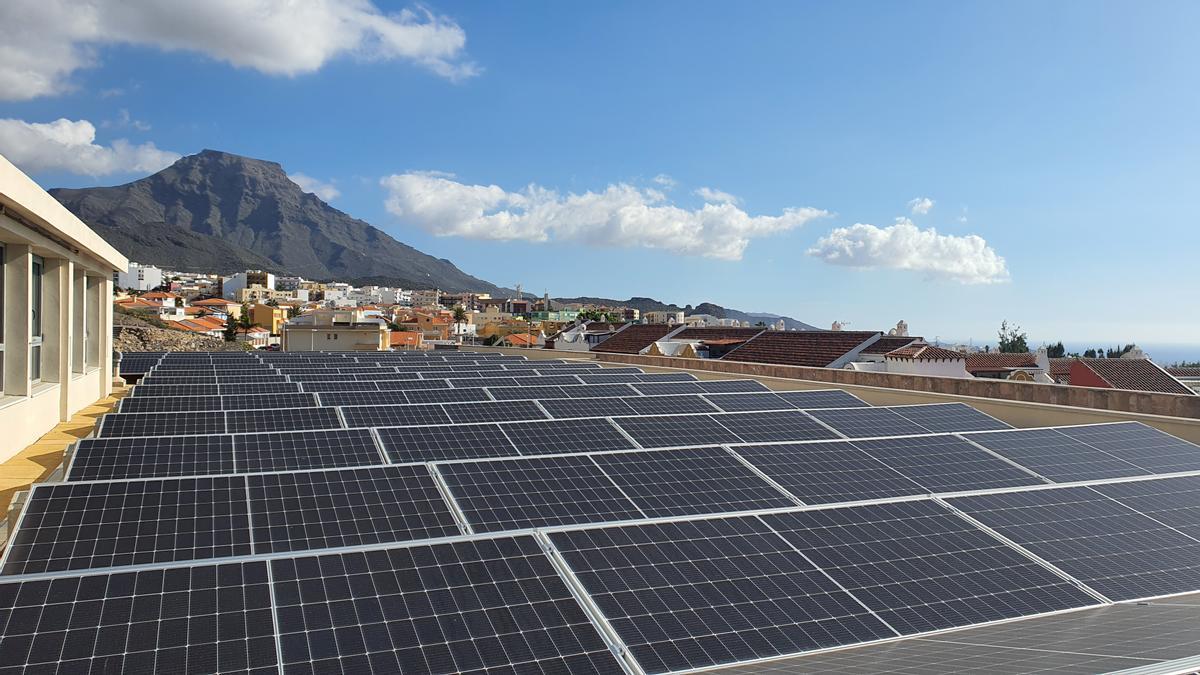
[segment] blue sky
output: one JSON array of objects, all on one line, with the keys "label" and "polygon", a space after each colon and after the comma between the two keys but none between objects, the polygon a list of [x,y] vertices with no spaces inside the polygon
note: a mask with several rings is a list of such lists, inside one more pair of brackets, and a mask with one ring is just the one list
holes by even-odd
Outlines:
[{"label": "blue sky", "polygon": [[[347,2],[345,45],[287,39],[289,23],[322,25],[310,17],[278,17],[272,33],[216,1],[203,17],[138,17],[143,25],[60,35],[75,51],[29,57],[43,77],[22,90],[24,73],[0,72],[0,151],[48,187],[118,184],[146,174],[154,163],[209,147],[270,160],[336,188],[332,204],[488,281],[556,295],[647,296],[680,303],[709,301],[745,310],[783,313],[822,327],[838,319],[857,329],[883,329],[904,318],[916,334],[988,341],[1004,317],[1021,325],[1035,341],[1199,343],[1197,246],[1200,242],[1200,46],[1194,38],[1200,10],[1196,3],[598,3],[430,3],[432,17],[396,15],[412,4]],[[39,144],[65,141],[35,126],[61,119],[91,122],[96,137],[68,140],[88,147],[54,162]],[[0,11],[0,19],[28,36],[56,30],[53,16],[28,17],[21,1]],[[422,32],[418,42],[373,29],[381,21]],[[0,48],[0,62],[12,61],[19,44]],[[909,207],[913,199],[933,200],[929,209]]]}]

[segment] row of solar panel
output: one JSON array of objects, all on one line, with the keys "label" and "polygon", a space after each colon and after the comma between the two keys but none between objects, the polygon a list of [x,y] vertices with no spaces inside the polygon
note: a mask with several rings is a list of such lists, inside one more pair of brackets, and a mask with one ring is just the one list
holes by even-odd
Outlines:
[{"label": "row of solar panel", "polygon": [[236,353],[194,353],[164,352],[160,353],[128,352],[122,354],[119,369],[120,374],[142,374],[157,366],[184,367],[217,364],[292,364],[309,363],[317,365],[328,363],[388,363],[392,364],[455,363],[515,363],[528,361],[525,357],[488,353],[448,353],[434,356],[415,352],[405,353],[383,352],[366,355],[359,353]]},{"label": "row of solar panel", "polygon": [[[541,672],[619,673],[625,650],[643,672],[658,673],[699,668],[1095,605],[1103,601],[1068,575],[1115,600],[1200,589],[1200,540],[1160,522],[1161,512],[1141,513],[1135,505],[1200,495],[1196,477],[1077,488],[1036,490],[948,500],[951,508],[926,500],[755,515],[561,530],[541,534],[413,544],[217,564],[161,567],[69,577],[16,579],[0,584],[0,612],[6,615],[0,661],[84,673],[101,665],[110,671],[334,671],[512,672],[533,665]],[[991,525],[1024,548],[1014,548],[958,514]],[[1195,528],[1196,512],[1166,511],[1184,527]],[[600,616],[592,618],[577,599],[581,593]],[[301,497],[271,497],[263,490],[260,502]],[[248,540],[220,545],[249,547]]]},{"label": "row of solar panel", "polygon": [[454,386],[529,386],[575,384],[604,384],[624,382],[679,382],[694,381],[695,377],[685,373],[666,373],[644,374],[633,369],[627,372],[609,372],[593,374],[559,373],[552,371],[521,371],[515,375],[468,372],[449,374],[381,373],[361,373],[270,375],[227,374],[204,376],[146,378],[133,388],[132,396],[139,396],[139,387],[143,392],[141,396],[153,394],[158,387],[178,385],[218,385],[286,382],[327,384],[332,383],[371,381],[447,381]]},{"label": "row of solar panel", "polygon": [[160,377],[217,377],[228,374],[235,369],[237,374],[283,375],[309,374],[318,375],[332,375],[354,373],[429,373],[433,374],[480,373],[515,374],[538,370],[556,372],[594,372],[602,370],[610,370],[624,372],[641,372],[632,368],[601,369],[597,364],[556,364],[545,362],[523,362],[504,366],[430,364],[418,366],[404,366],[371,364],[271,366],[263,364],[240,364],[236,367],[228,365],[158,366],[145,373],[144,379],[148,381]]}]

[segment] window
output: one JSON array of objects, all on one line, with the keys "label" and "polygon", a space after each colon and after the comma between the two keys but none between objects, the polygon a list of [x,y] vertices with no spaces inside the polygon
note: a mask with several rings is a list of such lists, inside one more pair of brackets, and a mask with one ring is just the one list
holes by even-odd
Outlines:
[{"label": "window", "polygon": [[45,265],[44,259],[38,256],[33,256],[31,286],[31,305],[30,374],[30,380],[34,382],[40,381],[41,377],[42,329],[42,277]]}]

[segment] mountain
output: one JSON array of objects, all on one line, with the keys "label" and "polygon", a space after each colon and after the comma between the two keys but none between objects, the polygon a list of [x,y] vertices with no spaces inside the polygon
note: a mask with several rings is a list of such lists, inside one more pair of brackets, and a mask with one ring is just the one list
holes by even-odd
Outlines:
[{"label": "mountain", "polygon": [[464,273],[448,260],[435,258],[402,243],[369,224],[332,207],[290,180],[280,164],[206,149],[148,177],[120,186],[77,189],[52,189],[50,193],[131,260],[177,270],[228,273],[250,269],[261,269],[313,279],[397,285],[409,288],[437,288],[453,292],[467,291],[504,293],[498,286]]},{"label": "mountain", "polygon": [[687,314],[710,314],[719,318],[725,318],[748,322],[752,325],[761,322],[771,324],[782,318],[788,330],[821,330],[816,327],[789,317],[766,313],[750,313],[724,307],[711,303],[700,303],[694,307],[690,304],[682,307],[645,297],[631,297],[628,301],[594,297],[576,297],[574,298],[557,298],[553,301],[561,305],[578,305],[619,306],[635,308],[643,313],[651,311],[683,311]]}]

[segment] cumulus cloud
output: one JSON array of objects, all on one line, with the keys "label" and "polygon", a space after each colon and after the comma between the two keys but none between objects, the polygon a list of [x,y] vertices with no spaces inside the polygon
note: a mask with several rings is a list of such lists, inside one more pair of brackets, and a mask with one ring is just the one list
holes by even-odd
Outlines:
[{"label": "cumulus cloud", "polygon": [[958,236],[940,234],[933,228],[922,230],[906,218],[898,218],[894,225],[882,228],[868,224],[856,224],[850,227],[835,228],[806,252],[831,264],[860,268],[877,268],[919,271],[933,277],[945,278],[965,284],[991,284],[1009,281],[1009,274],[1005,260],[978,235]]},{"label": "cumulus cloud", "polygon": [[61,119],[48,123],[31,123],[15,119],[0,119],[0,153],[27,172],[58,171],[94,176],[133,172],[157,172],[180,158],[178,153],[162,150],[150,142],[134,145],[123,139],[116,140],[109,146],[95,144],[96,127],[87,120],[74,121]]},{"label": "cumulus cloud", "polygon": [[479,73],[477,65],[465,59],[466,34],[453,20],[419,9],[385,14],[368,0],[91,0],[7,0],[0,4],[0,25],[5,26],[5,38],[0,44],[0,99],[25,100],[70,90],[70,76],[77,70],[98,64],[97,48],[113,44],[149,46],[168,51],[193,51],[238,67],[252,68],[267,74],[292,76],[316,71],[332,58],[347,55],[366,60],[408,60],[456,82]]},{"label": "cumulus cloud", "polygon": [[732,204],[736,204],[740,203],[740,199],[732,194],[712,188],[706,187],[701,187],[693,192],[707,203],[715,203],[720,204],[725,203]]},{"label": "cumulus cloud", "polygon": [[393,215],[438,235],[494,240],[569,241],[598,246],[641,247],[728,260],[739,260],[751,239],[789,231],[829,213],[812,207],[785,209],[779,216],[751,216],[731,203],[709,203],[698,209],[684,209],[671,204],[662,191],[622,183],[609,185],[604,191],[564,194],[534,184],[513,193],[495,185],[471,185],[426,173],[411,172],[384,177],[380,182],[388,193],[385,206]]},{"label": "cumulus cloud", "polygon": [[302,173],[289,173],[288,178],[301,187],[304,191],[315,195],[324,201],[328,202],[340,196],[340,192],[332,182],[325,182]]},{"label": "cumulus cloud", "polygon": [[653,182],[668,190],[673,188],[677,185],[677,181],[669,175],[660,173],[653,178]]},{"label": "cumulus cloud", "polygon": [[924,215],[928,214],[935,204],[934,200],[927,197],[919,197],[911,200],[908,203],[910,210],[913,215]]}]

